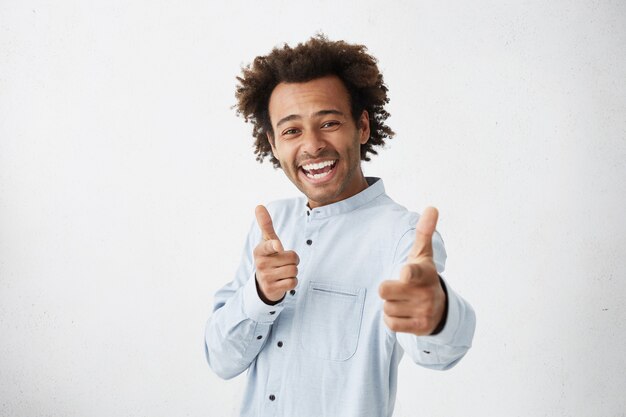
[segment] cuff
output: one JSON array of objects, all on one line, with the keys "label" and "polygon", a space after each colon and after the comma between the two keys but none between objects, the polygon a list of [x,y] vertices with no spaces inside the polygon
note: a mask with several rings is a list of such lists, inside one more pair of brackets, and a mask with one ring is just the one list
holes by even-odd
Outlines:
[{"label": "cuff", "polygon": [[255,275],[253,274],[250,279],[246,283],[243,292],[243,303],[244,313],[253,321],[261,323],[273,323],[276,319],[284,307],[283,301],[275,305],[267,305],[261,300],[257,292]]}]

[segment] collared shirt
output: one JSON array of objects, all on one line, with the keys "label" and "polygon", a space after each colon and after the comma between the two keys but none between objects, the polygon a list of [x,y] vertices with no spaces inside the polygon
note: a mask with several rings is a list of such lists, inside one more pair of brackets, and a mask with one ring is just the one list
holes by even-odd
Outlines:
[{"label": "collared shirt", "polygon": [[[325,206],[309,209],[305,198],[282,200],[268,205],[276,232],[286,250],[294,250],[300,258],[297,286],[278,305],[268,306],[259,297],[256,289],[253,251],[263,238],[256,223],[252,224],[235,279],[216,292],[213,313],[205,329],[205,351],[210,367],[222,378],[232,378],[247,370],[247,383],[240,416],[333,417],[383,417],[392,416],[396,394],[398,365],[405,352],[416,363],[429,368],[443,370],[454,366],[470,348],[476,319],[472,307],[446,284],[448,300],[447,320],[441,332],[433,336],[418,336],[390,331],[384,322],[378,287],[383,280],[397,278],[413,243],[418,215],[397,204],[386,195],[382,180],[367,177],[369,187],[350,198]],[[446,255],[441,237],[436,232],[433,236],[434,259],[439,275],[444,269]]]}]

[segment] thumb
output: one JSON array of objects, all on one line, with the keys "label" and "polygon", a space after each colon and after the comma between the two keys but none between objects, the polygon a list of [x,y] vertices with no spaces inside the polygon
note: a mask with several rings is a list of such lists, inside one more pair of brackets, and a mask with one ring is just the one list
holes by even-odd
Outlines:
[{"label": "thumb", "polygon": [[438,219],[438,212],[436,208],[432,207],[426,207],[424,210],[416,226],[416,234],[414,243],[409,255],[409,261],[424,257],[433,257],[432,240],[432,236],[436,227]]},{"label": "thumb", "polygon": [[262,233],[264,240],[279,240],[279,239],[275,232],[273,227],[273,223],[270,215],[266,208],[262,205],[258,205],[255,210],[255,214],[258,225]]}]

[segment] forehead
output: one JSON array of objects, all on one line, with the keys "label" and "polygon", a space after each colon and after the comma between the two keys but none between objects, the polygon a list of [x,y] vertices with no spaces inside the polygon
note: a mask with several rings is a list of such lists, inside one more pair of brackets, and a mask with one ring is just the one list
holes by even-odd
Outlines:
[{"label": "forehead", "polygon": [[331,75],[300,83],[289,83],[281,82],[274,89],[270,97],[268,108],[272,124],[281,119],[288,116],[294,115],[306,118],[321,110],[338,110],[345,114],[350,116],[350,100],[348,92],[342,81],[336,75]]}]

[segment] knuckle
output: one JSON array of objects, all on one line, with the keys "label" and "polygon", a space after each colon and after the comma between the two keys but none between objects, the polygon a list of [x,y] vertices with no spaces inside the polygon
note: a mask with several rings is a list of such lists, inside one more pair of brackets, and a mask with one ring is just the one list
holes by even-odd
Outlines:
[{"label": "knuckle", "polygon": [[397,321],[386,315],[385,314],[384,319],[385,323],[389,329],[395,332],[401,331],[400,330]]},{"label": "knuckle", "polygon": [[387,282],[382,282],[384,283],[381,283],[378,289],[379,294],[381,298],[386,299],[388,298],[389,294],[389,286]]},{"label": "knuckle", "polygon": [[295,252],[295,251],[290,250],[285,252],[286,260],[293,263],[297,264],[298,262],[298,256]]},{"label": "knuckle", "polygon": [[266,287],[267,292],[273,295],[275,294],[276,290],[276,283],[274,282],[269,282],[271,283],[267,283],[265,289]]},{"label": "knuckle", "polygon": [[260,257],[256,259],[255,260],[255,261],[257,269],[262,270],[268,269],[269,265],[269,264],[268,260],[264,257]]},{"label": "knuckle", "polygon": [[385,301],[383,304],[383,311],[386,315],[391,316],[393,312],[393,308],[392,304],[388,301]]},{"label": "knuckle", "polygon": [[390,329],[396,332],[401,332],[404,330],[400,324],[396,321],[392,321],[392,323],[390,327]]},{"label": "knuckle", "polygon": [[280,250],[282,246],[280,241],[276,239],[271,239],[266,242],[266,251],[272,254],[281,252],[281,250]]},{"label": "knuckle", "polygon": [[428,321],[424,318],[414,318],[412,321],[412,326],[411,326],[414,331],[414,332],[422,334],[425,333],[428,327]]},{"label": "knuckle", "polygon": [[264,286],[266,285],[268,281],[268,277],[267,274],[261,271],[257,271],[256,276],[259,283],[259,284]]},{"label": "knuckle", "polygon": [[414,273],[416,265],[412,263],[408,263],[403,266],[401,272],[407,276],[412,276]]},{"label": "knuckle", "polygon": [[409,295],[415,304],[418,304],[423,306],[427,299],[426,293],[425,293],[423,288],[416,285],[412,286],[408,289]]}]

